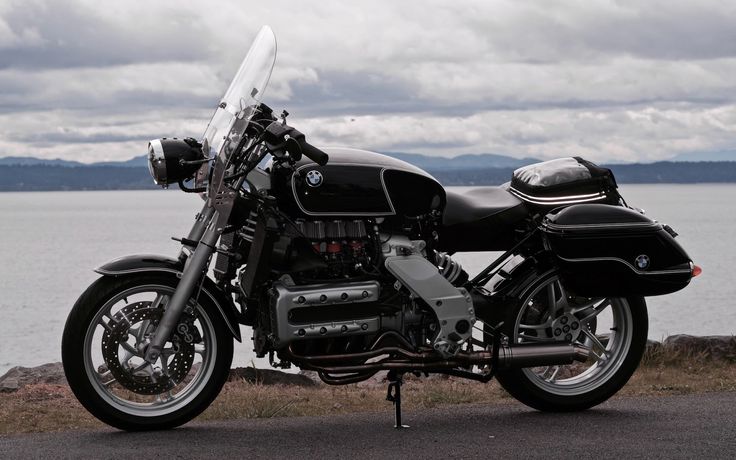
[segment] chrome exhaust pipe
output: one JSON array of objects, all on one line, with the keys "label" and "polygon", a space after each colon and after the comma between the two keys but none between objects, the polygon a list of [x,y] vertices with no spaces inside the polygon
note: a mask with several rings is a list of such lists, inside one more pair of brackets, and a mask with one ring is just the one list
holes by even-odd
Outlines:
[{"label": "chrome exhaust pipe", "polygon": [[[488,366],[493,364],[492,352],[488,350],[473,352],[461,352],[451,359],[441,359],[440,355],[432,351],[420,352],[413,352],[397,347],[386,347],[366,352],[351,354],[312,356],[297,356],[290,352],[286,355],[303,368],[330,374],[363,373],[385,370],[440,372],[445,369],[450,369],[468,365]],[[521,344],[499,347],[498,356],[498,366],[505,369],[553,365],[571,364],[575,361],[587,361],[590,351],[578,344],[560,343],[550,344]],[[368,363],[340,366],[338,362],[352,358],[368,359],[377,357],[382,355],[397,355]]]},{"label": "chrome exhaust pipe", "polygon": [[499,347],[499,366],[505,368],[518,368],[542,366],[568,364],[578,361],[583,362],[587,360],[590,353],[588,349],[578,344],[565,343],[567,344],[519,344],[511,346],[503,346]]}]

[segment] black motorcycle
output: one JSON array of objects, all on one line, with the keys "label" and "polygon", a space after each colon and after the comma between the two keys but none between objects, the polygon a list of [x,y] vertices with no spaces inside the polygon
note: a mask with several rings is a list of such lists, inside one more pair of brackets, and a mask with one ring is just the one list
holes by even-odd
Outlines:
[{"label": "black motorcycle", "polygon": [[[154,255],[125,256],[96,269],[101,276],[84,292],[73,307],[64,330],[62,349],[66,377],[78,400],[104,423],[126,430],[164,429],[180,425],[200,414],[217,396],[229,374],[234,340],[241,341],[240,324],[252,327],[255,356],[269,356],[273,366],[314,370],[325,383],[337,385],[362,381],[381,371],[388,371],[389,399],[395,402],[399,427],[402,375],[439,373],[486,382],[495,377],[517,400],[542,411],[577,411],[597,405],[617,392],[635,371],[647,343],[648,319],[644,296],[665,294],[684,288],[699,271],[675,240],[675,231],[628,206],[618,192],[612,172],[579,158],[564,158],[519,168],[505,186],[472,188],[462,192],[444,189],[433,177],[417,167],[377,153],[350,149],[319,149],[307,143],[303,134],[287,124],[287,111],[277,117],[261,100],[275,62],[276,42],[271,29],[262,28],[201,139],[160,139],[149,143],[149,170],[158,185],[178,184],[184,192],[201,193],[205,202],[176,259]],[[461,251],[504,251],[501,256],[472,278],[450,256]]]}]

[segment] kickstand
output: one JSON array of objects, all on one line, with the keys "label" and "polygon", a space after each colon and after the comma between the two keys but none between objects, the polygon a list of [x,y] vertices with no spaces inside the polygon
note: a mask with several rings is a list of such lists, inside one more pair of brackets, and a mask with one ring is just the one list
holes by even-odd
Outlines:
[{"label": "kickstand", "polygon": [[409,425],[402,425],[401,396],[402,374],[397,373],[394,371],[389,371],[388,376],[387,375],[389,382],[386,400],[393,402],[395,409],[395,428],[398,429],[409,428]]}]

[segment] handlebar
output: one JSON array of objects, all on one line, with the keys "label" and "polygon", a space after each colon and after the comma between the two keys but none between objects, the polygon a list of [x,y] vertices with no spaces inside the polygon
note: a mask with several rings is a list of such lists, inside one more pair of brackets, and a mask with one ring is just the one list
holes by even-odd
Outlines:
[{"label": "handlebar", "polygon": [[[305,135],[295,129],[294,128],[290,135],[291,138],[296,140],[301,154],[304,155],[319,165],[323,166],[328,163],[329,158],[328,154],[316,147],[310,144],[305,139]],[[287,144],[287,150],[291,150],[288,147],[292,144]]]},{"label": "handlebar", "polygon": [[269,148],[273,150],[276,149],[280,150],[285,149],[297,161],[304,155],[319,165],[323,166],[328,163],[329,158],[328,154],[307,142],[304,134],[294,128],[276,121],[273,121],[266,130],[265,140]]}]

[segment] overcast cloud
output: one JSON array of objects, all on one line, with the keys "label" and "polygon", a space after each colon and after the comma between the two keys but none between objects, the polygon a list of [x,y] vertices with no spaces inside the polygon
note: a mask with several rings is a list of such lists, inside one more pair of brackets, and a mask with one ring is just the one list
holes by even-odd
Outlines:
[{"label": "overcast cloud", "polygon": [[349,2],[337,0],[252,2],[248,1],[106,1],[0,0],[0,156],[32,156],[85,161],[123,160],[144,153],[148,139],[167,136],[199,136],[261,24],[270,24],[277,35],[279,54],[265,101],[275,109],[288,108],[291,122],[319,145],[345,145],[384,151],[399,151],[452,156],[462,153],[494,153],[545,158],[580,154],[596,161],[653,161],[681,154],[736,150],[736,2],[702,0],[696,1],[389,1]]}]

